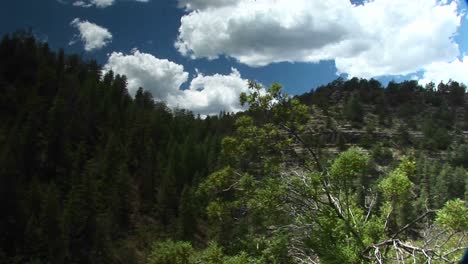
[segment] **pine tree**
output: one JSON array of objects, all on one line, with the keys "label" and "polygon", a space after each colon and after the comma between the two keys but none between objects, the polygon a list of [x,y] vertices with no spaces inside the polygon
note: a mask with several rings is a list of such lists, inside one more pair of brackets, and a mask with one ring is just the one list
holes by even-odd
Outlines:
[{"label": "pine tree", "polygon": [[88,161],[82,174],[74,177],[71,189],[68,195],[64,211],[64,224],[67,241],[68,251],[68,259],[74,262],[89,262],[91,247],[90,241],[92,240],[96,226],[97,201],[96,186],[94,175],[96,171],[96,166],[95,161]]},{"label": "pine tree", "polygon": [[343,111],[343,113],[346,119],[354,123],[355,123],[359,124],[363,122],[364,118],[364,110],[358,96],[354,95],[352,95],[348,100],[345,105]]},{"label": "pine tree", "polygon": [[447,180],[448,190],[448,200],[452,200],[456,198],[463,198],[465,190],[465,186],[464,185],[465,181],[468,177],[468,173],[467,172],[464,168],[460,167],[455,167],[457,168],[452,168]]},{"label": "pine tree", "polygon": [[96,228],[92,240],[93,245],[91,250],[92,254],[91,259],[93,263],[114,263],[116,254],[113,250],[114,247],[112,241],[113,241],[111,236],[112,230],[112,220],[110,219],[111,215],[107,213],[102,213],[97,215],[95,220]]},{"label": "pine tree", "polygon": [[449,196],[449,179],[452,172],[452,171],[449,165],[444,165],[436,176],[435,178],[434,195],[434,200],[436,208],[441,208],[450,197]]},{"label": "pine tree", "polygon": [[162,176],[161,183],[158,188],[157,199],[158,212],[163,224],[168,225],[173,219],[176,215],[178,198],[177,200],[176,170],[175,149],[170,156],[168,161],[167,166]]},{"label": "pine tree", "polygon": [[198,205],[194,202],[196,201],[192,191],[191,186],[185,185],[181,194],[180,199],[178,213],[178,233],[179,233],[178,237],[182,240],[186,241],[192,239],[194,234],[196,231],[196,224],[197,226],[195,211],[195,207]]},{"label": "pine tree", "polygon": [[466,178],[465,179],[465,190],[464,197],[465,201],[468,201],[468,177]]},{"label": "pine tree", "polygon": [[39,259],[43,258],[47,247],[46,242],[46,238],[44,234],[43,226],[42,221],[44,220],[41,213],[43,209],[43,193],[42,188],[36,177],[34,178],[31,183],[29,187],[27,198],[26,215],[26,225],[24,228],[24,243],[25,241],[24,250],[25,254],[32,259]]},{"label": "pine tree", "polygon": [[48,187],[48,192],[44,204],[42,213],[43,225],[42,229],[46,240],[47,247],[48,247],[47,253],[47,258],[50,263],[56,264],[63,263],[64,259],[66,255],[66,249],[64,246],[63,225],[61,213],[60,198],[59,192],[55,184],[51,183]]}]

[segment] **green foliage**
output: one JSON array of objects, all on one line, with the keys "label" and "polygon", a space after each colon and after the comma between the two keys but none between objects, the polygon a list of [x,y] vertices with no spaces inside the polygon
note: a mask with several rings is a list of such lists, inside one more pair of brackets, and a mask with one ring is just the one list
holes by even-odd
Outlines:
[{"label": "green foliage", "polygon": [[455,166],[463,166],[465,169],[468,168],[468,145],[464,144],[457,146],[455,150],[454,151],[451,162]]},{"label": "green foliage", "polygon": [[[369,247],[387,239],[391,234],[393,238],[407,239],[419,231],[412,221],[416,218],[413,200],[418,190],[412,180],[419,180],[415,162],[404,157],[397,167],[379,181],[375,176],[368,176],[372,171],[372,162],[362,149],[352,147],[339,155],[325,168],[302,139],[302,133],[306,120],[297,120],[293,122],[294,126],[285,125],[292,116],[286,115],[280,116],[273,113],[286,113],[290,105],[282,103],[287,99],[283,98],[271,103],[275,96],[268,92],[262,97],[261,87],[251,83],[254,91],[251,95],[243,94],[242,101],[251,104],[251,115],[238,118],[236,134],[224,140],[223,154],[228,156],[229,167],[212,175],[200,185],[205,194],[211,196],[207,211],[225,225],[230,222],[229,230],[235,234],[235,238],[245,242],[232,247],[232,241],[228,249],[238,251],[244,248],[261,259],[271,262],[262,252],[263,245],[278,259],[283,254],[270,244],[264,242],[274,239],[268,229],[278,231],[277,226],[290,226],[292,235],[283,237],[287,242],[283,244],[285,248],[293,248],[295,239],[303,242],[299,248],[326,263],[353,263],[366,262],[363,253]],[[305,160],[301,165],[303,170],[310,172],[308,177],[292,168],[289,176],[280,176],[285,171],[274,166],[280,162],[281,152],[294,144],[301,144],[311,156],[302,156]],[[374,156],[383,159],[392,159],[392,152],[388,149],[383,149],[383,144],[373,149]],[[257,243],[256,250],[251,248],[251,240]],[[275,136],[270,138],[265,130],[272,132]],[[287,255],[281,263],[289,263]],[[431,188],[427,188],[429,194],[435,193]],[[353,102],[348,104],[356,106],[356,97]],[[226,233],[225,229],[219,228],[220,232]],[[269,220],[261,216],[269,216]]]},{"label": "green foliage", "polygon": [[[422,88],[414,81],[390,82],[385,89],[378,81],[353,78],[349,80],[339,79],[302,96],[292,97],[285,94],[278,83],[266,88],[252,81],[248,85],[251,93],[241,94],[241,103],[249,106],[249,110],[235,116],[224,112],[203,120],[186,110],[170,110],[163,102],[156,102],[150,93],[140,87],[132,100],[127,90],[125,77],[109,71],[102,76],[100,66],[94,61],[84,61],[78,56],[52,52],[46,44],[36,42],[30,32],[6,36],[0,43],[0,232],[0,263],[138,263],[146,260],[151,263],[289,263],[306,257],[320,263],[363,263],[375,261],[379,248],[384,262],[397,257],[396,244],[382,243],[398,241],[420,246],[444,238],[448,243],[434,245],[433,249],[454,261],[458,255],[450,251],[460,246],[466,236],[466,203],[458,198],[468,197],[468,178],[466,172],[466,142],[460,130],[466,127],[466,86],[455,82]],[[417,154],[418,164],[404,157],[398,165],[391,159],[407,152]],[[416,218],[427,209],[441,209],[434,220],[430,214]],[[420,253],[414,260],[422,263],[427,257]],[[357,145],[370,150],[372,159]],[[366,127],[364,137],[356,126]],[[155,238],[169,239],[151,245]],[[210,245],[204,249],[197,249],[201,245]]]},{"label": "green foliage", "polygon": [[369,160],[367,156],[362,154],[362,152],[358,149],[353,147],[342,153],[336,158],[331,166],[330,171],[331,175],[335,181],[342,181],[349,182],[362,176],[366,171],[368,164]]},{"label": "green foliage", "polygon": [[465,187],[465,191],[464,195],[465,199],[463,200],[468,201],[468,177],[466,178],[465,179],[465,183],[466,181]]},{"label": "green foliage", "polygon": [[450,135],[448,131],[444,125],[435,121],[436,119],[432,117],[427,117],[423,122],[423,126],[422,130],[424,135],[424,139],[423,144],[426,148],[433,149],[445,149],[451,144],[451,139]]},{"label": "green foliage", "polygon": [[393,171],[385,178],[379,183],[379,187],[387,199],[393,199],[391,200],[401,201],[407,198],[414,184],[407,178],[414,173],[415,163],[409,160],[405,160],[401,162],[399,167]]},{"label": "green foliage", "polygon": [[448,201],[442,209],[438,211],[436,219],[437,224],[438,224],[449,230],[461,232],[465,232],[468,231],[468,208],[466,204],[467,203],[460,199],[456,199],[454,200]]},{"label": "green foliage", "polygon": [[213,242],[206,248],[204,250],[198,251],[193,248],[189,242],[176,242],[169,240],[167,241],[154,243],[152,247],[151,252],[148,257],[147,264],[196,264],[200,263],[213,264],[236,264],[259,263],[248,257],[244,252],[236,256],[226,256],[223,252],[222,248]]},{"label": "green foliage", "polygon": [[225,258],[221,248],[217,245],[213,243],[211,243],[208,247],[195,257],[196,258],[195,263],[203,263],[212,264],[223,263]]},{"label": "green foliage", "polygon": [[383,144],[379,143],[373,145],[370,151],[373,159],[378,163],[384,165],[388,165],[389,163],[393,158],[393,154],[391,150],[387,147],[383,146]]},{"label": "green foliage", "polygon": [[186,242],[175,242],[170,240],[168,241],[155,243],[152,247],[150,255],[148,257],[147,264],[189,264],[193,263],[192,258],[195,252],[190,243]]}]

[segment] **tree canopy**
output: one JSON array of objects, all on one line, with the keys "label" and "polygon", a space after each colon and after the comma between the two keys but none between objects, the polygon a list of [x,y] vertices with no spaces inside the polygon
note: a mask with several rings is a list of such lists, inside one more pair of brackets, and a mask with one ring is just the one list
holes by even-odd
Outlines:
[{"label": "tree canopy", "polygon": [[249,92],[240,95],[240,102],[248,106],[248,111],[235,114],[223,112],[203,119],[184,109],[170,109],[141,87],[132,98],[127,89],[127,78],[110,71],[103,75],[99,63],[50,49],[46,43],[37,42],[31,34],[20,32],[3,37],[0,44],[0,199],[0,263],[184,263],[396,263],[453,263],[460,259],[468,242],[468,197],[467,150],[468,106],[465,86],[454,81],[423,87],[414,81],[390,82],[386,88],[376,80],[340,79],[300,96],[287,95],[280,84],[264,87],[252,81],[248,82]]}]

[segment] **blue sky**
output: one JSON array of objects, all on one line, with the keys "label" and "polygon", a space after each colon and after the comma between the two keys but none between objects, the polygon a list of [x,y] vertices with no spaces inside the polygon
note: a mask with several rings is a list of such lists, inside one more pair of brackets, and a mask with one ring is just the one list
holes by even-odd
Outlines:
[{"label": "blue sky", "polygon": [[238,92],[245,91],[245,79],[254,79],[265,85],[280,81],[289,94],[299,94],[336,79],[339,75],[378,79],[384,82],[391,80],[418,79],[421,83],[452,79],[468,82],[468,27],[465,1],[415,0],[378,0],[352,3],[346,0],[164,0],[17,0],[5,2],[0,12],[0,35],[30,27],[40,39],[47,40],[53,49],[64,48],[67,53],[80,53],[83,57],[96,59],[109,70],[128,75],[130,93],[140,86],[153,92],[156,99],[166,101],[172,107],[185,107],[202,114],[215,114],[220,110],[235,111],[242,110],[237,101]]}]

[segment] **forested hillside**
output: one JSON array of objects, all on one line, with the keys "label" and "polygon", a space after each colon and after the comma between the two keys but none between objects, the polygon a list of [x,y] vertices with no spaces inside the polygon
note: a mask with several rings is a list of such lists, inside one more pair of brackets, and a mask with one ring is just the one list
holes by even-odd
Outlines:
[{"label": "forested hillside", "polygon": [[184,109],[171,109],[141,88],[132,99],[127,90],[126,77],[109,72],[103,76],[98,63],[51,50],[46,43],[39,43],[28,33],[16,33],[2,38],[0,48],[0,263],[140,263],[163,264],[222,263],[418,263],[452,263],[461,258],[468,241],[468,98],[466,86],[455,81],[421,86],[415,81],[391,82],[385,87],[376,80],[340,79],[296,97],[286,96],[278,83],[266,89],[253,82],[247,83],[252,93],[240,95],[241,102],[249,106],[249,111],[236,114],[224,113],[203,119]]},{"label": "forested hillside", "polygon": [[[18,33],[3,38],[0,47],[0,171],[1,175],[0,262],[9,263],[130,263],[139,259],[125,254],[133,254],[133,241],[145,243],[145,235],[161,230],[181,238],[191,235],[192,219],[178,204],[185,199],[186,203],[194,185],[218,167],[221,138],[232,130],[233,117],[223,114],[203,120],[184,110],[170,110],[161,102],[154,102],[151,94],[140,89],[132,100],[127,91],[125,77],[109,73],[101,77],[99,65],[92,61],[84,62],[77,55],[66,56],[62,51],[53,53],[45,43],[38,43],[28,34]],[[135,240],[126,240],[131,236],[137,236]]]}]

